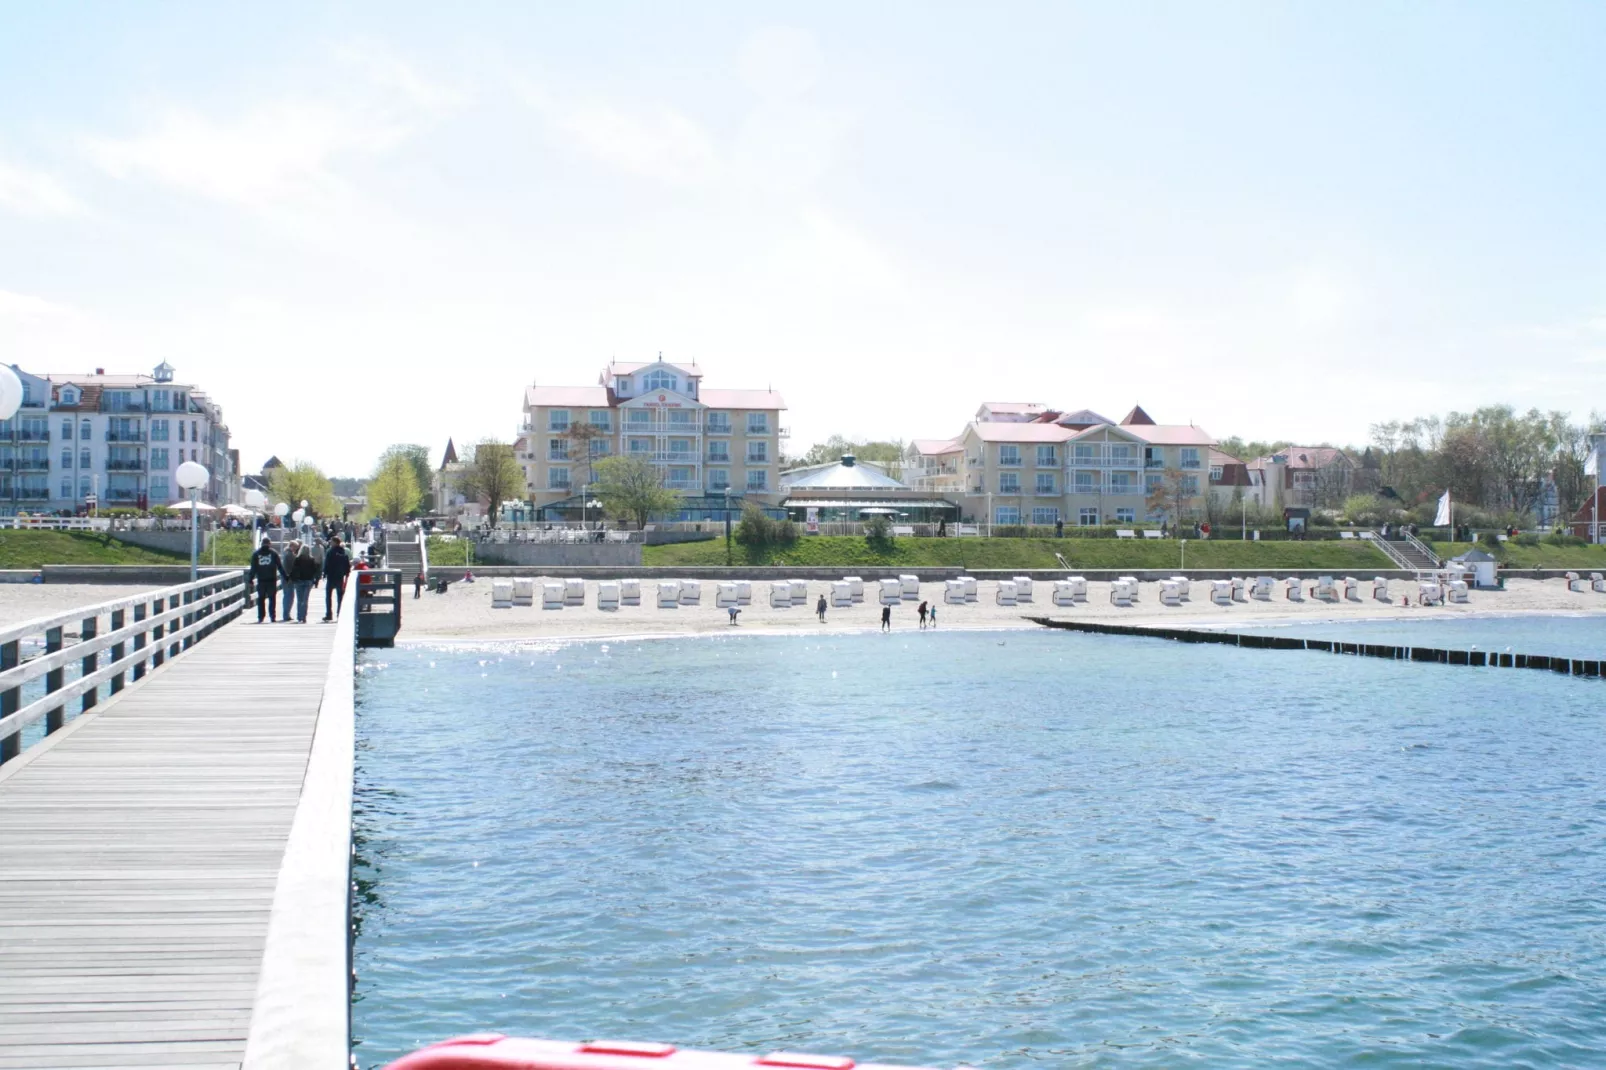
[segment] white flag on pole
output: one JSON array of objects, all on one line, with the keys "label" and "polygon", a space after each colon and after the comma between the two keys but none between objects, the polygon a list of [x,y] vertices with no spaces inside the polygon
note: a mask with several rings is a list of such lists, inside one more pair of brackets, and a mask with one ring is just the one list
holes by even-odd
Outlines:
[{"label": "white flag on pole", "polygon": [[1450,493],[1447,489],[1439,500],[1436,518],[1434,522],[1434,526],[1445,526],[1451,523],[1451,498]]},{"label": "white flag on pole", "polygon": [[1584,466],[1584,474],[1594,476],[1600,474],[1600,463],[1603,446],[1597,443],[1591,450],[1586,458]]}]

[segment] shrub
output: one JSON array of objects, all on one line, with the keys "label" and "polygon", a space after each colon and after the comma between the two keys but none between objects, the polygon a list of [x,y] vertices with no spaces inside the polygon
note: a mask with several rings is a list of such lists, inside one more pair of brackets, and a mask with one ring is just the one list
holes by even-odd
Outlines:
[{"label": "shrub", "polygon": [[864,524],[865,538],[870,547],[878,552],[886,552],[892,548],[894,541],[891,524],[887,517],[882,515],[876,515],[869,518]]},{"label": "shrub", "polygon": [[1343,512],[1350,522],[1359,526],[1371,527],[1382,523],[1394,512],[1382,498],[1371,494],[1356,494],[1347,498],[1344,503]]},{"label": "shrub", "polygon": [[797,527],[791,520],[776,520],[766,515],[763,510],[750,502],[744,505],[742,517],[735,530],[734,537],[737,542],[747,547],[790,546],[797,541]]},{"label": "shrub", "polygon": [[1530,548],[1538,547],[1540,544],[1540,537],[1532,533],[1520,533],[1511,539],[1511,542],[1518,546]]},{"label": "shrub", "polygon": [[1545,544],[1556,547],[1580,547],[1588,545],[1587,540],[1581,537],[1560,532],[1556,532],[1546,536],[1543,540]]}]

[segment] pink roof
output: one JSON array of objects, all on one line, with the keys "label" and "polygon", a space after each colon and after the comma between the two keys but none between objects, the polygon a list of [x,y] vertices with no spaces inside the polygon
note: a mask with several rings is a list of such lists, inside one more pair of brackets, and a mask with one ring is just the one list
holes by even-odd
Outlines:
[{"label": "pink roof", "polygon": [[781,395],[773,391],[713,389],[700,390],[699,400],[711,408],[721,408],[767,410],[785,409],[786,405]]},{"label": "pink roof", "polygon": [[962,443],[956,439],[936,440],[915,439],[911,443],[917,452],[924,455],[940,455],[959,452],[963,449]]},{"label": "pink roof", "polygon": [[1205,430],[1196,426],[1188,425],[1123,424],[1121,429],[1143,439],[1151,444],[1193,446],[1213,446],[1216,440]]},{"label": "pink roof", "polygon": [[1062,443],[1076,436],[1076,431],[1055,424],[978,422],[972,424],[972,430],[985,442],[1026,443]]},{"label": "pink roof", "polygon": [[526,392],[526,406],[584,406],[604,408],[609,406],[608,390],[601,386],[572,387],[558,386],[530,386]]}]

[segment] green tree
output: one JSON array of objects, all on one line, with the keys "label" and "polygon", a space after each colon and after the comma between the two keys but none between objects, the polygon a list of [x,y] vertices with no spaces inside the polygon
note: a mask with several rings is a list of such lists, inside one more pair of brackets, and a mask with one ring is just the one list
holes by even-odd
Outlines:
[{"label": "green tree", "polygon": [[609,515],[630,520],[643,529],[652,515],[673,511],[679,507],[681,494],[664,487],[661,469],[644,459],[621,455],[603,458],[595,464],[593,493]]},{"label": "green tree", "polygon": [[436,507],[431,489],[433,481],[433,473],[428,448],[417,444],[396,444],[387,448],[381,456],[377,470],[382,469],[386,462],[395,457],[404,458],[412,471],[416,485],[419,491],[420,499],[410,510],[421,506],[427,511],[433,511]]},{"label": "green tree", "polygon": [[315,464],[301,460],[296,460],[287,465],[273,469],[270,478],[270,495],[275,503],[289,504],[292,514],[304,499],[309,503],[308,507],[315,516],[332,517],[341,515],[341,509],[333,494],[331,482]]},{"label": "green tree", "polygon": [[417,507],[422,497],[414,467],[406,455],[387,452],[367,485],[369,509],[386,521],[399,522]]},{"label": "green tree", "polygon": [[488,525],[493,527],[498,523],[503,502],[525,498],[525,476],[510,444],[487,439],[470,447],[462,470],[454,477],[454,486],[468,499],[477,501],[485,507]]}]

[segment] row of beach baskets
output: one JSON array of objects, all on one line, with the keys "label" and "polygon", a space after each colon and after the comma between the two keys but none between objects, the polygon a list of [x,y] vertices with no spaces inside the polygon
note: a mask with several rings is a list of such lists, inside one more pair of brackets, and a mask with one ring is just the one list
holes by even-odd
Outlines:
[{"label": "row of beach baskets", "polygon": [[[539,605],[546,610],[585,605],[587,584],[580,578],[519,577],[492,581],[492,605],[496,608]],[[920,578],[913,574],[870,581],[852,576],[829,582],[827,591],[821,591],[832,607],[845,607],[865,602],[868,588],[881,606],[888,606],[921,599]],[[596,608],[603,609],[642,605],[643,581],[636,579],[605,580],[596,584]],[[656,581],[656,605],[661,608],[702,605],[704,582],[693,579]],[[809,604],[809,581],[794,579],[760,583],[761,595],[765,586],[770,608],[786,608]],[[738,580],[711,583],[714,604],[722,609],[752,605],[754,581]],[[1020,576],[996,583],[994,597],[998,605],[1013,605],[1033,602],[1034,580]],[[943,598],[945,604],[958,605],[978,602],[979,584],[973,576],[945,580]],[[1070,606],[1087,599],[1087,581],[1079,576],[1053,582],[1052,600],[1055,605]]]}]

